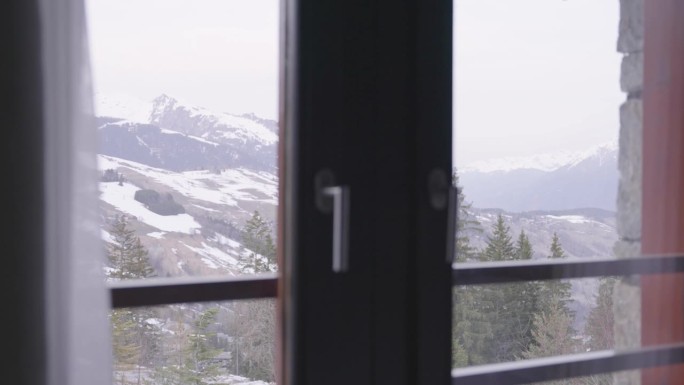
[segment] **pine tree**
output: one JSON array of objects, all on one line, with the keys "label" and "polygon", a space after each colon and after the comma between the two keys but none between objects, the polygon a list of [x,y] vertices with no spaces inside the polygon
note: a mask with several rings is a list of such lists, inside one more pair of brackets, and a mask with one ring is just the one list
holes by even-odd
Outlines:
[{"label": "pine tree", "polygon": [[245,248],[251,251],[248,264],[244,268],[253,272],[269,272],[277,270],[275,245],[271,235],[272,229],[269,223],[262,217],[258,211],[254,211],[253,215],[246,223],[242,232],[242,243]]},{"label": "pine tree", "polygon": [[147,250],[136,235],[134,230],[129,228],[126,220],[124,216],[118,216],[110,228],[110,232],[114,242],[107,244],[110,267],[107,274],[110,279],[139,279],[148,278],[154,276],[154,270],[150,264]]},{"label": "pine tree", "polygon": [[588,346],[592,351],[610,349],[614,348],[614,332],[613,327],[614,323],[613,302],[613,292],[615,284],[615,279],[610,277],[602,278],[599,289],[595,307],[590,311],[585,329],[585,332],[590,338]]},{"label": "pine tree", "polygon": [[554,301],[550,307],[543,312],[535,315],[533,325],[533,334],[535,342],[528,347],[522,354],[522,358],[535,358],[569,354],[576,353],[580,346],[574,338],[574,334],[572,326],[572,317],[566,313],[559,301]]},{"label": "pine tree", "polygon": [[[275,359],[274,355],[275,333],[275,303],[271,301],[244,301],[235,304],[236,345],[239,372],[251,378],[267,381],[275,381]],[[244,270],[253,273],[271,272],[276,270],[275,255],[275,246],[272,239],[270,226],[256,210],[251,219],[247,222],[243,231],[243,245],[252,251],[249,262],[244,266]],[[260,256],[266,257],[265,262]]]},{"label": "pine tree", "polygon": [[[518,284],[485,285],[479,289],[479,303],[482,314],[491,324],[491,334],[487,344],[485,356],[488,362],[501,362],[513,360],[519,355],[526,346],[529,333],[529,323],[526,316],[522,314],[520,306],[524,302],[522,286]],[[516,258],[516,250],[513,244],[509,226],[505,222],[501,213],[492,227],[492,234],[488,237],[487,245],[480,258],[485,261],[509,261]]]},{"label": "pine tree", "polygon": [[510,233],[510,228],[505,222],[502,215],[499,214],[496,222],[492,227],[492,235],[487,237],[487,246],[481,256],[481,260],[486,261],[500,261],[513,260],[515,257],[515,251]]},{"label": "pine tree", "polygon": [[215,333],[210,330],[210,326],[214,323],[218,310],[217,308],[210,308],[200,314],[194,324],[194,331],[189,335],[188,342],[188,359],[185,364],[189,369],[188,375],[186,379],[189,384],[196,385],[203,385],[207,384],[206,380],[210,380],[217,375],[218,367],[212,360],[220,352],[209,345],[208,341],[215,339]]},{"label": "pine tree", "polygon": [[[453,366],[458,367],[487,363],[488,362],[486,350],[493,337],[490,320],[486,316],[482,310],[482,306],[491,307],[486,305],[488,299],[483,294],[483,288],[479,286],[458,286],[453,288],[452,356]],[[453,183],[458,192],[458,213],[456,231],[455,259],[457,263],[477,260],[480,253],[470,242],[469,234],[482,233],[482,229],[472,212],[472,207],[470,203],[466,203],[465,196],[463,189],[459,184],[459,179],[457,173],[453,173]]]},{"label": "pine tree", "polygon": [[473,261],[477,259],[478,255],[478,251],[470,243],[469,233],[482,233],[483,231],[480,222],[478,222],[472,212],[472,204],[465,201],[465,195],[462,188],[459,184],[458,174],[454,172],[453,177],[453,182],[454,186],[457,190],[457,195],[458,213],[456,229],[455,261],[460,262]]},{"label": "pine tree", "polygon": [[453,301],[454,305],[453,314],[452,345],[452,360],[455,367],[483,364],[492,362],[490,347],[495,337],[490,316],[496,307],[492,302],[489,288],[478,286],[456,286],[453,292]]},{"label": "pine tree", "polygon": [[[140,308],[138,309],[117,309],[111,311],[110,316],[112,327],[112,341],[116,366],[120,368],[135,366],[138,371],[138,385],[142,380],[142,367],[154,360],[159,338],[159,332],[155,326],[147,321],[156,318],[156,312],[149,308]],[[150,277],[154,275],[154,271],[149,262],[148,253],[133,230],[129,228],[125,217],[119,215],[109,229],[114,242],[107,245],[108,257],[110,264],[107,274],[110,279],[141,279]]]},{"label": "pine tree", "polygon": [[[574,315],[569,306],[571,299],[571,291],[572,287],[570,282],[561,280],[551,280],[545,282],[541,287],[541,291],[540,295],[541,299],[541,309],[543,310],[551,307],[551,306],[555,301],[559,301],[562,309],[571,317]],[[549,259],[558,259],[565,258],[566,256],[562,248],[558,235],[554,232],[550,249]]]},{"label": "pine tree", "polygon": [[[540,309],[540,283],[536,281],[523,282],[510,285],[510,298],[511,308],[516,310],[512,316],[516,320],[520,343],[518,345],[519,349],[525,349],[534,342],[533,327],[534,315],[538,313]],[[516,242],[515,251],[515,260],[531,260],[534,253],[529,239],[522,229]],[[516,357],[520,354],[516,352]]]}]

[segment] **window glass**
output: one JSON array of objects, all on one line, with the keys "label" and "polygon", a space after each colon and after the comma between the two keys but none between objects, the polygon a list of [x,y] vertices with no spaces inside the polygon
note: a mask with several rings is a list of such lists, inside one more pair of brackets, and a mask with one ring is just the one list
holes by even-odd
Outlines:
[{"label": "window glass", "polygon": [[153,307],[115,309],[110,314],[112,335],[113,373],[114,384],[206,384],[257,385],[275,382],[275,300],[259,300],[217,303],[187,304]]},{"label": "window glass", "polygon": [[94,98],[99,145],[98,166],[101,172],[100,189],[102,237],[108,248],[107,274],[110,279],[214,275],[238,275],[277,271],[275,245],[276,210],[278,198],[277,157],[278,129],[277,117],[278,57],[278,0],[240,1],[207,0],[87,0],[91,59],[94,77]]},{"label": "window glass", "polygon": [[[619,36],[620,3],[609,1],[522,0],[513,2],[501,0],[454,0],[454,95],[453,147],[454,183],[460,188],[455,263],[555,259],[559,260],[636,257],[640,255],[641,153],[641,104],[640,99],[641,55],[628,55]],[[638,277],[556,281],[454,288],[453,362],[456,367],[602,349],[639,347],[640,295]],[[547,285],[563,287],[563,298],[534,302]],[[589,322],[597,311],[602,315],[595,325]],[[547,328],[562,328],[549,334],[536,334]]]},{"label": "window glass", "polygon": [[616,325],[615,301],[615,289],[620,280],[613,276],[600,279],[586,279],[556,280],[472,286],[455,286],[454,291],[452,361],[455,368],[475,365],[488,364],[612,349],[616,348]]}]

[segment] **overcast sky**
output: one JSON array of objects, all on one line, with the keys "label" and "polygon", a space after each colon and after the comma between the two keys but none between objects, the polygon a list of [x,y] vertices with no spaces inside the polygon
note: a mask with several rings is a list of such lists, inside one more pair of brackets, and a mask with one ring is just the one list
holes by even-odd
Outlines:
[{"label": "overcast sky", "polygon": [[626,98],[619,90],[620,55],[616,52],[619,6],[618,0],[457,0],[455,6],[455,81],[454,116],[457,166],[478,160],[566,150],[575,151],[617,139],[620,102]]},{"label": "overcast sky", "polygon": [[275,119],[277,109],[279,22],[278,0],[87,0],[92,64],[96,93],[121,94],[149,100],[164,93],[192,104],[218,111],[237,113],[253,112],[263,117]]},{"label": "overcast sky", "polygon": [[[455,7],[455,86],[454,115],[457,164],[462,165],[478,160],[565,150],[580,150],[618,138],[618,106],[625,96],[619,92],[620,55],[616,52],[618,0],[457,0]],[[107,94],[124,94],[147,100],[164,93],[213,110],[236,113],[253,112],[266,118],[277,118],[279,0],[87,0],[95,92]]]}]

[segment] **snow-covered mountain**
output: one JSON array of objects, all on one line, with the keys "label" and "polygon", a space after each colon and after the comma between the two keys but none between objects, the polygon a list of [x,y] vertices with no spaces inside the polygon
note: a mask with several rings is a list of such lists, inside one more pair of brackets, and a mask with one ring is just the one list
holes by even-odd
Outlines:
[{"label": "snow-covered mountain", "polygon": [[99,115],[98,127],[102,154],[130,160],[156,167],[177,171],[199,170],[206,169],[215,171],[240,166],[262,171],[275,172],[277,142],[277,126],[276,122],[258,117],[252,114],[238,115],[216,112],[182,103],[175,99],[166,95],[161,95],[150,102],[145,102],[132,98],[104,96],[98,99],[96,111]]},{"label": "snow-covered mountain", "polygon": [[498,159],[470,164],[458,170],[461,184],[468,199],[477,207],[498,208],[518,212],[536,210],[563,210],[590,207],[615,211],[618,178],[617,161],[618,149],[616,143],[609,143],[579,152],[564,152],[523,157]]},{"label": "snow-covered mountain", "polygon": [[[235,115],[213,112],[203,108],[190,106],[164,94],[149,102],[126,97],[99,95],[96,109],[100,142],[98,166],[103,173],[103,179],[100,183],[100,198],[103,216],[103,240],[112,240],[106,225],[116,215],[125,215],[150,254],[151,262],[160,276],[227,274],[245,273],[246,258],[253,253],[241,245],[240,228],[256,209],[268,220],[274,221],[277,201],[276,151],[277,141],[277,126],[275,122],[252,115]],[[161,215],[134,198],[139,190],[152,190],[182,208],[180,213]]]}]

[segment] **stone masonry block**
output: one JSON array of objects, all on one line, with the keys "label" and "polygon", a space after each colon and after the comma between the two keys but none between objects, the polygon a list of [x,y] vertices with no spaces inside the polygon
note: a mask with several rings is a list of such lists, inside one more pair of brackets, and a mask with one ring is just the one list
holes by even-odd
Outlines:
[{"label": "stone masonry block", "polygon": [[643,0],[620,0],[620,15],[618,45],[618,51],[624,53],[633,53],[643,51],[644,37],[644,27]]},{"label": "stone masonry block", "polygon": [[643,87],[643,52],[638,52],[623,56],[621,67],[621,75],[620,82],[622,91],[628,93],[633,93],[640,92]]}]

